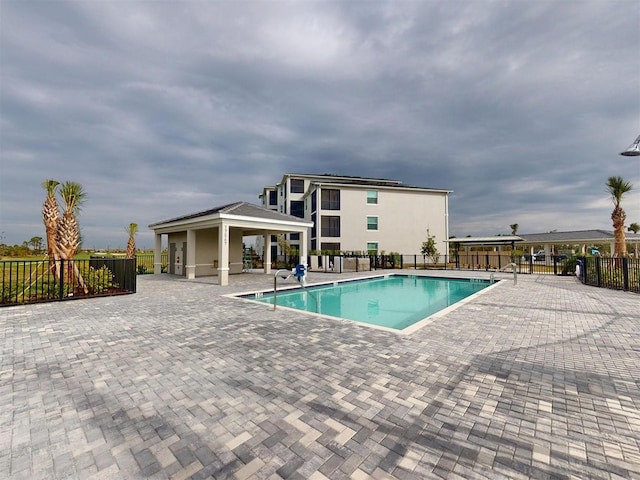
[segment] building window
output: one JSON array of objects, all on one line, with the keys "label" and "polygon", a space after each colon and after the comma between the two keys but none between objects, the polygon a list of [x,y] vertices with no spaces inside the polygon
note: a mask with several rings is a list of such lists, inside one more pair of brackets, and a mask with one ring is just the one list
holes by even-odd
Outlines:
[{"label": "building window", "polygon": [[311,250],[316,250],[317,245],[317,241],[314,239],[312,240],[311,241]]},{"label": "building window", "polygon": [[277,243],[277,236],[275,235],[271,235],[270,238],[272,243]]},{"label": "building window", "polygon": [[314,212],[317,210],[317,191],[313,191],[311,197],[311,211]]},{"label": "building window", "polygon": [[290,192],[293,193],[304,193],[304,180],[300,179],[291,179],[290,182]]},{"label": "building window", "polygon": [[376,216],[368,216],[367,219],[367,230],[378,230],[378,217]]},{"label": "building window", "polygon": [[290,204],[290,213],[293,217],[294,216],[301,218],[304,218],[304,202],[302,201],[291,201]]},{"label": "building window", "polygon": [[340,210],[340,190],[334,189],[322,189],[321,194],[321,208],[324,210]]},{"label": "building window", "polygon": [[321,245],[321,250],[323,251],[327,251],[336,253],[340,251],[340,243],[326,242],[322,242]]},{"label": "building window", "polygon": [[277,205],[277,191],[273,190],[271,191],[269,191],[269,205]]},{"label": "building window", "polygon": [[367,250],[369,255],[377,255],[378,249],[378,242],[368,242],[367,245]]},{"label": "building window", "polygon": [[300,238],[300,233],[292,233],[289,235],[289,239],[293,241],[294,240],[298,241]]},{"label": "building window", "polygon": [[314,212],[311,217],[312,223],[313,223],[311,231],[311,238],[316,238],[317,234],[316,225],[316,215]]},{"label": "building window", "polygon": [[377,204],[378,202],[378,192],[376,191],[367,191],[367,204]]},{"label": "building window", "polygon": [[340,216],[321,216],[321,237],[340,237]]}]

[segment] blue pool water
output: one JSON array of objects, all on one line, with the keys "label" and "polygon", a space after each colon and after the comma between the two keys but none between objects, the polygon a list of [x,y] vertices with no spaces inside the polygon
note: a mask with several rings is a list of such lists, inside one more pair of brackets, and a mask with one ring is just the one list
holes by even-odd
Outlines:
[{"label": "blue pool water", "polygon": [[[350,281],[277,292],[277,306],[281,306],[341,318],[394,329],[402,330],[467,297],[489,286],[489,282],[485,280],[442,278],[407,275],[392,275],[392,276]],[[273,292],[252,294],[244,297],[273,305]]]}]

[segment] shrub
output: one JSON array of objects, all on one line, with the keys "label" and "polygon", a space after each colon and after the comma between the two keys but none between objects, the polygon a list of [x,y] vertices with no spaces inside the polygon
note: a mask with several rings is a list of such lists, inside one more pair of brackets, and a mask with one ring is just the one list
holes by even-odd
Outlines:
[{"label": "shrub", "polygon": [[105,265],[98,269],[90,266],[88,270],[83,276],[86,285],[93,294],[101,294],[110,289],[119,287],[117,286],[119,285],[113,282],[114,275]]}]

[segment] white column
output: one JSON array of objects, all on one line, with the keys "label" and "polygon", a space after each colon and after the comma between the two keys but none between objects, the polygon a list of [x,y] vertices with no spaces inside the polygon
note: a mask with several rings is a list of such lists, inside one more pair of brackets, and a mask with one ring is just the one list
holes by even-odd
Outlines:
[{"label": "white column", "polygon": [[162,234],[157,234],[156,232],[155,236],[154,255],[154,275],[160,275],[162,272]]},{"label": "white column", "polygon": [[229,269],[229,243],[230,239],[229,230],[229,226],[223,222],[218,229],[218,283],[220,286],[224,286],[228,285]]},{"label": "white column", "polygon": [[306,228],[301,232],[300,239],[300,263],[301,263],[308,267],[307,262],[307,258],[308,254],[307,245],[308,229]]},{"label": "white column", "polygon": [[192,229],[187,229],[187,256],[184,260],[185,265],[186,277],[188,279],[194,279],[196,270],[196,232]]},{"label": "white column", "polygon": [[264,250],[263,261],[264,273],[267,274],[271,273],[271,235],[269,231],[266,231],[264,235]]}]

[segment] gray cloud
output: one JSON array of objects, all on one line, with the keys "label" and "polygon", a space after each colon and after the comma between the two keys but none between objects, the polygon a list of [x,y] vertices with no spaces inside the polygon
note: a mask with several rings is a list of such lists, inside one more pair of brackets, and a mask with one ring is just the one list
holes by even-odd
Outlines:
[{"label": "gray cloud", "polygon": [[138,244],[151,246],[151,235],[143,227],[154,221],[239,200],[255,201],[263,186],[276,183],[285,172],[346,174],[398,179],[412,185],[451,189],[450,222],[453,235],[508,233],[510,223],[519,223],[521,232],[610,227],[610,205],[604,186],[609,175],[620,175],[637,186],[624,200],[629,222],[640,221],[640,160],[616,155],[640,133],[640,13],[634,0],[510,2],[495,1],[413,2],[82,2],[5,0],[0,19],[0,227],[7,243],[19,243],[43,232],[39,211],[45,194],[39,184],[46,178],[81,181],[90,196],[80,217],[86,247],[125,246],[124,226],[133,221],[143,226]]}]

